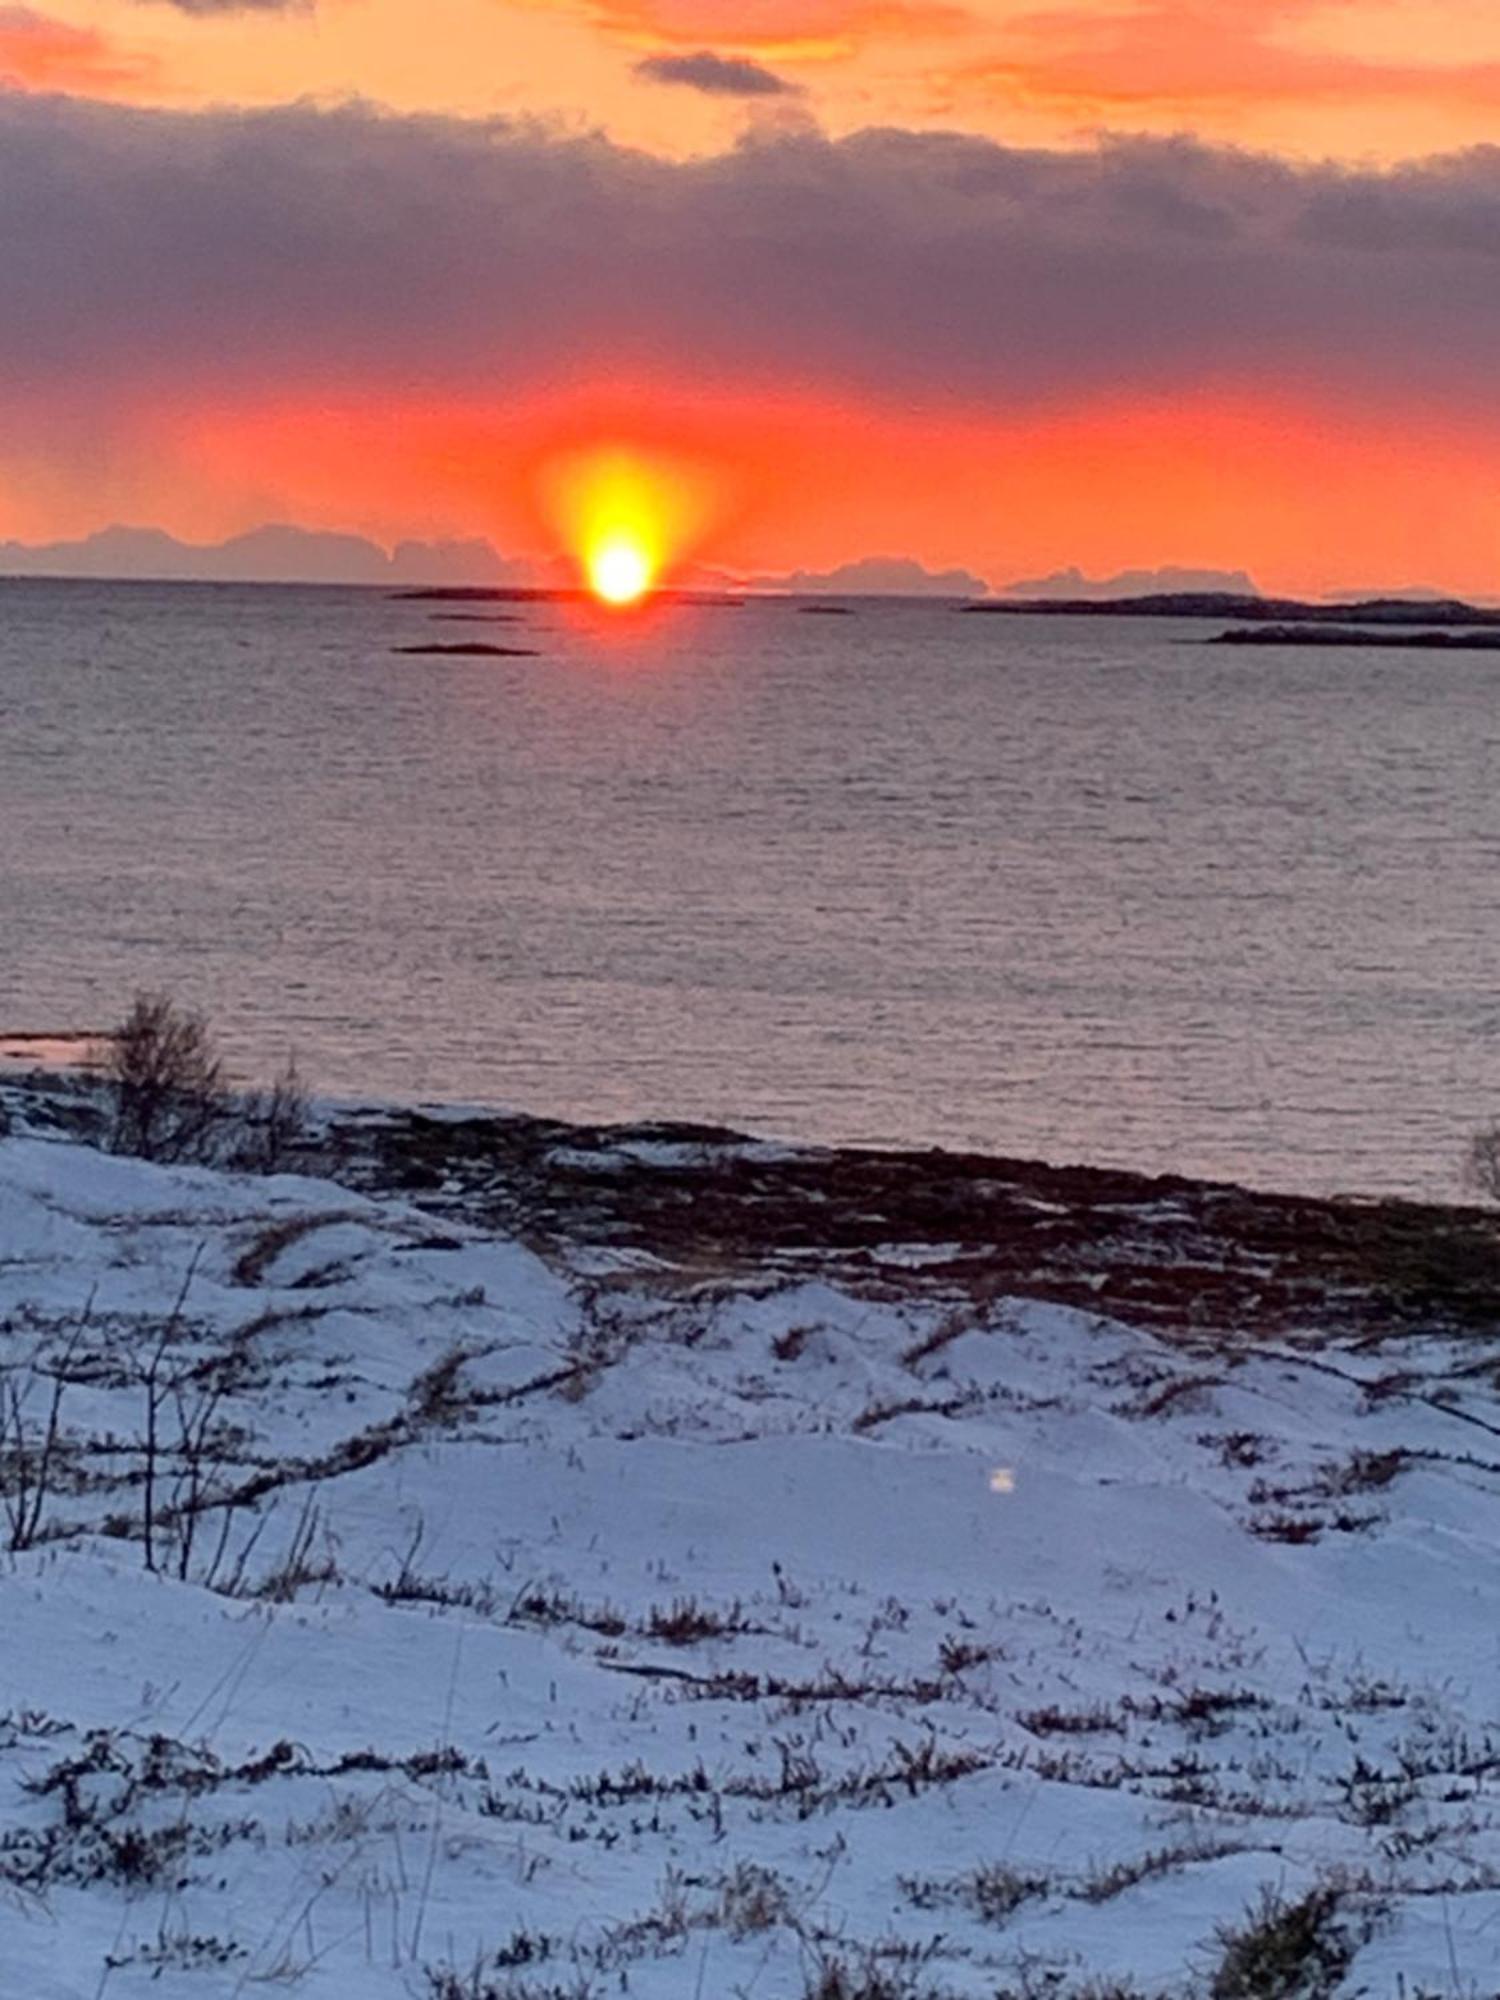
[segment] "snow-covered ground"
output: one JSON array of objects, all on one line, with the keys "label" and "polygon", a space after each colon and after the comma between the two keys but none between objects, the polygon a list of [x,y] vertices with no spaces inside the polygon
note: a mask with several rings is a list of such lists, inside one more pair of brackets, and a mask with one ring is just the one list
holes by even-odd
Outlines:
[{"label": "snow-covered ground", "polygon": [[765,2000],[1358,1993],[1449,2000],[1500,1992],[1500,1346],[1480,1335],[1169,1337],[1025,1299],[956,1308],[910,1253],[878,1297],[785,1269],[667,1286],[639,1254],[548,1252],[329,1181],[149,1166],[55,1135],[0,1138],[0,1371],[7,1495],[0,1642],[0,1992],[9,2000],[304,1994],[311,2000],[574,2000],[625,1993],[651,2000]]}]

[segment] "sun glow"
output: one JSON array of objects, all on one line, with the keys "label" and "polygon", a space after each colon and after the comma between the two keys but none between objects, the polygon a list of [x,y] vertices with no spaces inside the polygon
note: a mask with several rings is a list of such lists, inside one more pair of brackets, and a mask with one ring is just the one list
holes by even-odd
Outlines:
[{"label": "sun glow", "polygon": [[701,547],[705,533],[723,509],[722,480],[688,457],[612,445],[578,448],[556,454],[542,466],[538,494],[552,530],[570,552],[586,589],[602,604],[619,610],[638,605],[664,581],[673,582]]},{"label": "sun glow", "polygon": [[613,534],[588,551],[586,558],[589,585],[596,596],[607,604],[623,607],[637,602],[646,594],[653,580],[654,565],[645,547],[629,533],[622,531]]}]

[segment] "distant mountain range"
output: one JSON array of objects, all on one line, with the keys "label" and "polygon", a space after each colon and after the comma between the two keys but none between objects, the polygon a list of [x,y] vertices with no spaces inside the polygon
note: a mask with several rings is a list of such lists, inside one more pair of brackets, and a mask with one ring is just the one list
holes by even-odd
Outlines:
[{"label": "distant mountain range", "polygon": [[910,558],[871,557],[845,563],[827,571],[799,570],[779,575],[765,575],[739,579],[745,588],[794,594],[928,596],[966,598],[987,596],[990,587],[983,578],[960,568],[937,572]]},{"label": "distant mountain range", "polygon": [[[189,544],[158,528],[111,526],[78,540],[36,545],[0,541],[0,575],[138,580],[530,587],[554,587],[574,582],[568,565],[502,557],[488,540],[402,541],[391,551],[360,535],[304,529],[290,524],[270,524],[214,544]],[[986,580],[964,569],[936,572],[909,558],[869,558],[828,570],[751,577],[695,566],[680,579],[685,586],[849,595],[866,594],[971,597],[987,595]]]},{"label": "distant mountain range", "polygon": [[1014,582],[999,592],[1000,597],[1032,600],[1102,601],[1163,595],[1209,594],[1252,597],[1261,594],[1255,581],[1246,571],[1201,570],[1169,566],[1148,570],[1131,570],[1094,580],[1075,567],[1061,570],[1041,578]]},{"label": "distant mountain range", "polygon": [[[215,543],[188,543],[159,528],[112,525],[79,539],[40,544],[0,540],[0,576],[220,582],[539,588],[573,587],[577,578],[568,563],[502,556],[486,538],[402,540],[389,550],[362,535],[268,524]],[[984,577],[962,568],[934,571],[915,559],[884,556],[854,560],[829,569],[754,575],[694,566],[675,580],[684,588],[838,596],[906,596],[985,600],[1001,607],[1020,603],[1086,606],[1169,597],[1265,599],[1249,573],[1165,566],[1093,579],[1074,566],[992,592]],[[1348,603],[1352,598],[1442,604],[1446,594],[1414,585],[1397,591],[1330,594],[1330,601]]]},{"label": "distant mountain range", "polygon": [[487,540],[401,541],[391,552],[361,536],[272,523],[212,545],[186,543],[159,529],[113,525],[79,540],[40,545],[0,541],[0,575],[35,577],[83,577],[133,580],[377,584],[471,583],[480,584],[526,584],[540,580],[534,564],[502,558]]}]

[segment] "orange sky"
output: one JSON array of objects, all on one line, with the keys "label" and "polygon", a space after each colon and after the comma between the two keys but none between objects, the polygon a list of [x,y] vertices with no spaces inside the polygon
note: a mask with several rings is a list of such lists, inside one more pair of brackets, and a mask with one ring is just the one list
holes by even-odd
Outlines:
[{"label": "orange sky", "polygon": [[[1096,575],[1170,560],[1189,567],[1251,568],[1263,586],[1307,593],[1426,583],[1457,591],[1484,589],[1500,576],[1500,411],[1485,432],[1431,416],[1422,429],[1371,422],[1367,408],[1309,411],[1267,392],[1124,404],[1107,400],[999,424],[758,394],[698,399],[643,382],[630,395],[585,398],[563,410],[545,395],[502,416],[472,407],[329,401],[183,413],[173,429],[168,483],[184,497],[169,527],[214,537],[266,518],[356,530],[388,544],[409,533],[440,537],[482,529],[503,549],[541,549],[548,537],[542,469],[597,442],[638,448],[648,463],[721,474],[720,504],[681,549],[681,559],[738,573],[833,567],[855,555],[917,553],[934,569],[962,567],[997,580],[1048,573],[1065,559]],[[236,496],[246,463],[255,464],[255,497],[247,515]]]},{"label": "orange sky", "polygon": [[[1253,569],[1265,585],[1304,589],[1409,581],[1500,592],[1495,448],[1500,419],[1462,348],[1491,305],[1478,255],[1500,203],[1482,160],[1445,191],[1441,271],[1423,262],[1424,161],[1500,135],[1500,13],[1491,0],[970,0],[318,0],[282,7],[178,6],[166,0],[51,0],[0,9],[0,107],[42,93],[171,113],[183,187],[208,189],[239,139],[230,108],[361,103],[438,122],[500,117],[534,137],[540,193],[527,196],[550,259],[535,283],[549,313],[567,284],[574,194],[554,191],[552,162],[600,139],[599,175],[628,188],[632,148],[712,186],[714,160],[803,161],[800,141],[876,128],[985,136],[999,147],[938,164],[901,254],[914,276],[882,291],[878,266],[901,176],[866,186],[862,155],[837,155],[840,242],[869,222],[868,262],[836,277],[820,255],[816,204],[836,197],[788,179],[785,204],[814,218],[775,266],[801,272],[800,288],[712,303],[713,351],[697,351],[692,297],[664,302],[660,330],[633,314],[628,351],[612,365],[607,321],[552,371],[497,327],[490,378],[400,341],[384,353],[378,285],[354,345],[306,354],[278,330],[260,375],[200,326],[198,303],[163,304],[168,390],[148,356],[54,370],[0,431],[0,534],[42,540],[132,518],[204,540],[276,517],[375,534],[484,534],[505,552],[545,553],[556,528],[538,504],[538,470],[552,450],[590,440],[693,455],[720,496],[690,553],[731,568],[820,566],[877,552],[972,568],[998,581],[1075,562],[1095,571],[1165,562]],[[970,306],[953,375],[942,342],[946,278],[926,272],[923,229],[961,275],[970,216],[931,190],[977,177],[996,190],[972,259],[1005,257],[1008,160],[1091,153],[1101,132],[1195,138],[1235,150],[1231,215],[1200,158],[1180,174],[1163,148],[1076,244],[1065,180],[1024,195],[1048,245],[996,279],[997,310],[1024,323],[1028,287],[1071,286],[1073,321],[1051,303],[1076,378],[1036,381],[1022,326],[984,369],[982,300]],[[1096,352],[1149,307],[1132,288],[1131,201],[1146,203],[1173,252],[1197,229],[1207,272],[1231,245],[1239,262],[1197,298],[1206,359],[1154,367],[1151,329],[1130,336],[1117,368]],[[1294,351],[1310,228],[1371,273],[1368,310],[1310,330],[1306,366]],[[1233,337],[1234,289],[1258,284],[1266,232],[1296,279],[1264,352]],[[889,383],[880,375],[879,321],[909,294],[935,344],[928,381],[893,331]],[[788,296],[809,319],[806,348],[757,334],[740,360],[722,322],[786,313]],[[91,257],[77,313],[116,324],[108,232]],[[1293,219],[1281,190],[1261,201],[1247,148],[1304,174]],[[1387,256],[1386,190],[1412,207],[1401,262]],[[23,376],[49,344],[23,316],[10,334]],[[272,220],[296,258],[304,174]],[[39,196],[35,216],[0,213],[0,225],[51,238],[57,213]],[[642,167],[647,232],[678,198]],[[38,291],[65,296],[76,268],[38,256]],[[127,314],[152,311],[153,279],[120,277]],[[384,228],[407,194],[389,179],[369,183]],[[102,125],[101,161],[155,129]],[[149,236],[155,202],[117,224],[123,243]],[[591,319],[590,265],[580,261],[575,319]],[[430,195],[412,184],[409,227],[420,240]],[[714,194],[732,218],[765,194]],[[262,279],[246,278],[251,344]],[[442,317],[444,272],[434,271],[431,313]],[[1330,158],[1357,180],[1316,180]]]},{"label": "orange sky", "polygon": [[[406,110],[541,116],[604,129],[628,143],[674,153],[709,150],[732,139],[748,118],[811,116],[833,134],[876,123],[966,129],[1025,144],[1070,144],[1096,129],[1196,134],[1276,151],[1391,159],[1493,140],[1500,111],[1500,11],[1488,0],[1043,0],[355,0],[187,11],[159,0],[46,0],[45,6],[0,8],[0,77],[33,88],[73,88],[162,104],[262,103],[356,96]],[[704,49],[764,59],[797,91],[776,105],[715,99],[642,81],[634,67],[649,52]]]}]

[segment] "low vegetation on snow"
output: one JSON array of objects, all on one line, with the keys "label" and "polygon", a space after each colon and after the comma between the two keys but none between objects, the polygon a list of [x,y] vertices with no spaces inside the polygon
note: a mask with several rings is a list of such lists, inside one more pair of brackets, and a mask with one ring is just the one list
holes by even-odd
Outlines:
[{"label": "low vegetation on snow", "polygon": [[[1482,2000],[1500,1981],[1500,1330],[1474,1304],[1291,1282],[1266,1242],[1204,1250],[1212,1194],[1138,1184],[1134,1225],[1057,1234],[1070,1208],[1039,1181],[1026,1197],[1051,1259],[1028,1286],[1013,1244],[949,1201],[921,1238],[862,1196],[803,1190],[800,1231],[734,1222],[721,1176],[802,1172],[797,1157],[706,1138],[533,1134],[531,1165],[601,1191],[595,1204],[524,1201],[523,1166],[494,1120],[487,1153],[466,1125],[386,1119],[326,1120],[298,1175],[125,1158],[96,1148],[66,1097],[11,1085],[0,1153],[0,1605],[0,1988],[32,2000],[166,2000],[286,1991],[324,2000],[1230,2000]],[[655,1186],[653,1226],[621,1190]],[[1348,1233],[1366,1270],[1371,1229],[1356,1216]],[[1185,1290],[1173,1243],[1208,1275]]]}]

